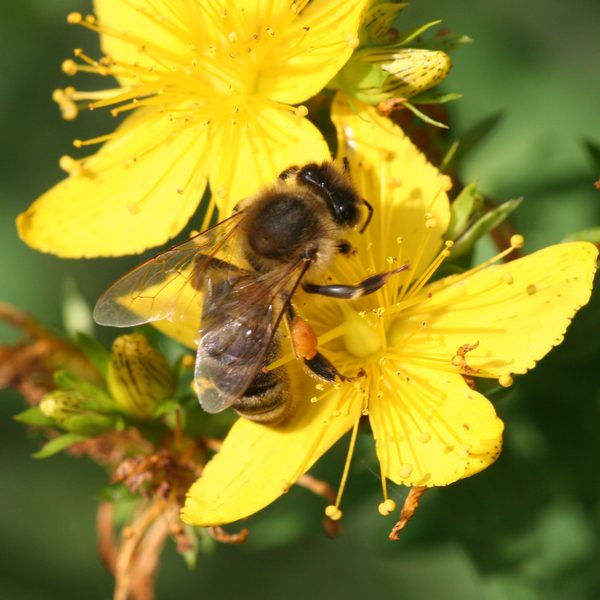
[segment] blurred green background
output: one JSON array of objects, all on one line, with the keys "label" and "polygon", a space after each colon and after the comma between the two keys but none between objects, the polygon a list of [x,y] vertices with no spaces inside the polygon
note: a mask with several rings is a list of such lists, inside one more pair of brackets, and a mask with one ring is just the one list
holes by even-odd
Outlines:
[{"label": "blurred green background", "polygon": [[[565,341],[530,374],[493,400],[506,425],[505,449],[497,463],[485,473],[427,495],[420,511],[397,544],[386,540],[393,519],[378,517],[379,487],[368,444],[354,464],[344,508],[343,535],[332,542],[320,530],[322,503],[303,490],[296,489],[251,522],[251,536],[243,547],[218,546],[210,556],[201,556],[196,571],[190,572],[169,546],[158,579],[158,599],[189,596],[302,599],[385,597],[408,599],[580,599],[600,597],[600,468],[599,298],[578,315]],[[495,132],[462,167],[464,180],[477,179],[483,192],[496,198],[526,197],[516,219],[530,251],[555,242],[575,230],[600,224],[600,192],[591,185],[600,175],[584,148],[583,139],[600,140],[599,2],[593,0],[570,3],[510,0],[486,3],[473,0],[445,3],[422,0],[406,10],[406,27],[439,17],[450,30],[470,35],[476,42],[456,52],[447,88],[463,92],[465,97],[451,108],[455,136],[484,117],[502,110],[505,117]],[[78,46],[93,54],[97,47],[94,35],[66,25],[65,15],[72,10],[88,11],[91,3],[80,0],[30,0],[5,6],[0,24],[0,115],[3,147],[0,165],[0,300],[19,306],[59,329],[61,289],[66,276],[74,277],[91,304],[103,288],[136,259],[68,261],[37,253],[18,242],[14,226],[15,216],[62,175],[57,166],[59,156],[72,152],[71,139],[91,136],[112,129],[111,118],[95,113],[66,124],[49,98],[53,89],[70,84],[59,65]],[[11,418],[24,405],[16,394],[3,392],[0,407],[0,599],[111,598],[112,582],[99,563],[95,551],[95,494],[106,482],[101,468],[63,455],[41,462],[30,457],[38,442]],[[342,446],[315,471],[337,483],[345,453]],[[8,329],[0,328],[2,342],[15,338]],[[397,489],[394,496],[400,504],[405,491]]]}]

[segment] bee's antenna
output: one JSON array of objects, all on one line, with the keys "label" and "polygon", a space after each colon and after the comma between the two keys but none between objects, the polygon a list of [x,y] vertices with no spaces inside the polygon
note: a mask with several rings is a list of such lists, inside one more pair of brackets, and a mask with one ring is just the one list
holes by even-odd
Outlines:
[{"label": "bee's antenna", "polygon": [[366,220],[359,232],[361,234],[363,233],[369,224],[372,218],[374,209],[373,208],[373,207],[367,200],[363,198],[362,200],[363,204],[367,207],[368,211],[368,215]]}]

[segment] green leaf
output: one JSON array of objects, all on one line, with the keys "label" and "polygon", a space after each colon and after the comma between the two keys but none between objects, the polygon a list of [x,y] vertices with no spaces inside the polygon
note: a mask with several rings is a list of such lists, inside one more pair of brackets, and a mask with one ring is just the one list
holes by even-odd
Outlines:
[{"label": "green leaf", "polygon": [[55,438],[46,443],[40,450],[32,455],[35,458],[41,459],[49,457],[73,445],[74,444],[88,439],[87,437],[79,434],[69,433],[62,435]]},{"label": "green leaf", "polygon": [[449,127],[447,125],[441,122],[435,120],[424,113],[415,107],[411,102],[406,101],[401,104],[408,109],[414,114],[422,120],[427,123],[434,126],[446,129]]},{"label": "green leaf", "polygon": [[82,295],[74,279],[68,278],[64,281],[63,288],[63,292],[62,313],[64,329],[71,338],[75,338],[80,331],[92,336],[94,331],[94,325],[91,308]]},{"label": "green leaf", "polygon": [[38,405],[27,409],[20,413],[16,414],[13,418],[17,421],[29,425],[45,427],[50,427],[55,426],[55,422],[44,414],[40,409]]},{"label": "green leaf", "polygon": [[455,240],[466,230],[474,212],[481,207],[482,197],[477,191],[476,183],[471,183],[464,188],[452,203],[450,222],[447,229],[446,236],[448,240]]},{"label": "green leaf", "polygon": [[90,361],[105,379],[108,371],[108,365],[110,358],[110,352],[93,337],[79,331],[76,335],[76,341],[78,345]]},{"label": "green leaf", "polygon": [[507,201],[494,209],[486,213],[475,222],[455,243],[452,249],[452,257],[455,258],[470,251],[478,240],[487,233],[502,223],[522,202],[522,198],[518,198]]}]

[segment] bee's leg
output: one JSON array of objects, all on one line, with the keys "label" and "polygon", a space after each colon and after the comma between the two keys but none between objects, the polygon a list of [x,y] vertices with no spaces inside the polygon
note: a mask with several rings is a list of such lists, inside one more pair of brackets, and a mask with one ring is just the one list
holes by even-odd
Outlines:
[{"label": "bee's leg", "polygon": [[390,271],[373,275],[354,285],[350,284],[336,284],[320,285],[309,283],[303,283],[302,286],[307,293],[317,294],[340,299],[355,299],[373,293],[382,287],[390,276],[399,273],[408,269],[408,265],[404,265]]},{"label": "bee's leg", "polygon": [[284,181],[299,171],[299,167],[295,166],[290,166],[279,174],[278,179],[282,181]]},{"label": "bee's leg", "polygon": [[337,245],[338,251],[339,253],[344,255],[348,255],[352,253],[354,249],[350,243],[346,240],[340,240]]},{"label": "bee's leg", "polygon": [[190,281],[193,288],[197,290],[204,290],[204,274],[208,268],[219,270],[228,273],[232,280],[238,277],[243,276],[248,274],[248,272],[233,264],[210,255],[199,253],[194,257],[193,272]]},{"label": "bee's leg", "polygon": [[308,322],[296,315],[295,311],[292,305],[288,303],[287,312],[292,345],[296,356],[303,359],[306,366],[313,374],[319,378],[331,383],[335,382],[336,378],[342,381],[351,381],[363,376],[366,373],[361,369],[356,376],[349,377],[340,373],[332,363],[317,350],[317,339],[313,329]]},{"label": "bee's leg", "polygon": [[317,377],[330,383],[334,383],[337,379],[341,381],[353,381],[366,375],[366,372],[361,368],[355,376],[347,376],[342,374],[324,355],[317,351],[314,357],[310,359],[304,359],[304,362],[307,368]]}]

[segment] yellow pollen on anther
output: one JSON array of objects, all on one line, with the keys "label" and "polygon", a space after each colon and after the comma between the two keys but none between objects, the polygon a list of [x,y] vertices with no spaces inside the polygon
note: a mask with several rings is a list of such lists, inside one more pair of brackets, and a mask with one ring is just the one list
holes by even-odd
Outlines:
[{"label": "yellow pollen on anther", "polygon": [[537,291],[536,285],[535,284],[531,284],[526,287],[526,293],[529,295],[534,295]]},{"label": "yellow pollen on anther", "polygon": [[236,32],[230,32],[228,35],[228,39],[230,43],[235,43],[238,41],[238,37]]},{"label": "yellow pollen on anther", "polygon": [[422,432],[419,436],[418,440],[419,442],[424,444],[429,442],[430,441],[432,437],[430,433],[426,432]]},{"label": "yellow pollen on anther", "polygon": [[510,285],[514,283],[514,279],[511,273],[507,272],[506,272],[502,274],[502,281],[509,285]]},{"label": "yellow pollen on anther", "polygon": [[509,374],[504,374],[499,377],[498,380],[499,385],[506,388],[511,386],[513,383],[513,379],[511,375]]}]

